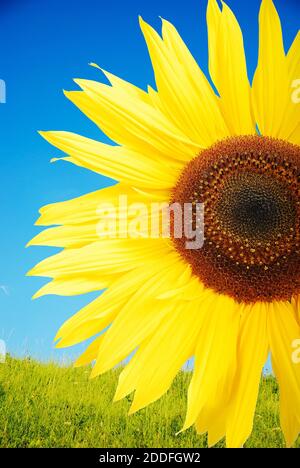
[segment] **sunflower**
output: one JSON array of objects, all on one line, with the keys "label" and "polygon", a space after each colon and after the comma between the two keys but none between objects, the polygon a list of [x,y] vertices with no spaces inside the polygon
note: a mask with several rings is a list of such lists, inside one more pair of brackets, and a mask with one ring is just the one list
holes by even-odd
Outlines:
[{"label": "sunflower", "polygon": [[[110,145],[68,132],[40,132],[44,138],[67,155],[62,159],[119,181],[113,186],[70,200],[44,206],[37,224],[50,227],[36,236],[29,244],[62,247],[62,251],[41,262],[28,274],[52,278],[34,297],[47,294],[72,295],[100,291],[100,295],[62,325],[56,337],[58,347],[67,347],[95,337],[75,365],[85,365],[95,361],[92,371],[93,377],[107,371],[131,355],[120,375],[115,400],[134,392],[130,414],[160,398],[169,388],[177,373],[189,358],[194,357],[193,375],[188,390],[187,412],[183,430],[195,425],[199,434],[207,432],[210,447],[225,436],[227,447],[241,447],[251,434],[262,369],[270,352],[280,388],[281,425],[288,447],[293,444],[300,430],[300,366],[292,356],[300,336],[300,230],[299,221],[300,199],[299,187],[300,165],[300,112],[292,97],[294,80],[300,77],[300,38],[299,33],[287,54],[284,49],[280,19],[271,0],[262,0],[259,18],[259,59],[252,86],[248,79],[242,32],[234,15],[226,4],[219,6],[216,0],[208,0],[207,13],[210,75],[214,88],[199,67],[173,25],[162,19],[162,36],[140,18],[140,25],[148,47],[154,70],[157,90],[149,87],[146,92],[102,69],[110,85],[88,80],[74,80],[81,89],[64,94],[117,145]],[[138,236],[128,237],[122,227],[116,237],[99,225],[99,211],[105,206],[110,220],[121,195],[135,208],[152,203],[203,204],[205,227],[203,247],[198,249],[186,249],[186,237]],[[125,205],[118,210],[118,218],[134,223],[134,215]]]}]

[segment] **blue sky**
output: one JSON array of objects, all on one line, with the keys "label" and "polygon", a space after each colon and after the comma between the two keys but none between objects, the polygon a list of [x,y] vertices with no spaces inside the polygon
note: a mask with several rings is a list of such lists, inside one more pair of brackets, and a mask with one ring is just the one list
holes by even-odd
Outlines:
[{"label": "blue sky", "polygon": [[[159,15],[175,24],[205,71],[207,70],[207,48],[205,14],[206,0],[188,0],[175,2],[171,0],[112,0],[108,2],[99,0],[72,1],[0,0],[0,79],[5,80],[7,88],[7,104],[0,104],[1,199],[2,219],[0,250],[0,337],[7,342],[8,350],[17,355],[29,353],[41,359],[68,357],[72,359],[84,346],[62,351],[54,350],[52,340],[61,323],[91,299],[93,295],[69,298],[51,296],[32,301],[31,296],[44,283],[44,279],[25,277],[25,273],[38,261],[56,250],[36,247],[25,249],[26,242],[38,232],[38,228],[33,226],[40,206],[52,202],[68,199],[109,184],[109,180],[68,164],[49,164],[50,158],[59,154],[38,136],[37,130],[70,130],[105,141],[105,137],[63,96],[62,89],[75,89],[72,78],[81,77],[93,79],[102,79],[100,72],[88,66],[88,62],[95,62],[104,68],[144,88],[149,84],[153,84],[153,76],[145,45],[138,24],[138,14],[158,28],[160,24]],[[244,31],[249,70],[251,77],[257,60],[257,19],[260,1],[228,0],[228,4],[234,9]],[[299,28],[300,0],[274,0],[283,20],[285,40],[288,47]]]}]

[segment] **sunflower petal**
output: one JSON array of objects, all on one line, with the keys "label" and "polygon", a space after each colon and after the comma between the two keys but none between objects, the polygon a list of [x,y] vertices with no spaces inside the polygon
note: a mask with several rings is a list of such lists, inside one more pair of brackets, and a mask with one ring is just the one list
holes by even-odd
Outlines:
[{"label": "sunflower petal", "polygon": [[279,136],[293,143],[299,144],[300,140],[300,134],[299,130],[300,126],[300,102],[299,104],[300,93],[300,33],[298,33],[287,55],[287,61],[289,77],[289,96],[285,118]]},{"label": "sunflower petal", "polygon": [[117,184],[76,198],[61,202],[49,204],[40,209],[40,217],[35,224],[39,226],[61,225],[65,224],[70,225],[90,223],[99,221],[99,211],[103,207],[107,211],[109,207],[118,207],[119,215],[121,215],[120,210],[120,197],[126,197],[128,204],[151,201],[168,201],[168,193],[155,191],[155,194],[135,190],[123,184]]},{"label": "sunflower petal", "polygon": [[35,299],[47,295],[71,296],[84,294],[95,291],[99,291],[107,288],[113,282],[114,276],[106,276],[102,275],[101,278],[87,277],[89,276],[83,277],[78,276],[65,278],[56,278],[49,282],[43,286],[36,292],[32,298]]},{"label": "sunflower petal", "polygon": [[237,352],[238,359],[237,372],[235,378],[233,387],[234,391],[231,398],[226,428],[226,442],[228,447],[242,447],[252,430],[260,380],[263,366],[266,362],[268,351],[267,326],[267,306],[262,303],[257,303],[252,306],[245,306],[243,313],[239,333],[239,340]]},{"label": "sunflower petal", "polygon": [[279,383],[280,389],[280,410],[281,426],[284,433],[287,445],[292,446],[300,432],[300,363],[293,358],[294,349],[293,344],[296,340],[300,340],[300,327],[296,320],[292,305],[289,303],[273,303],[270,307],[268,322],[269,335],[273,368]]},{"label": "sunflower petal", "polygon": [[222,439],[226,436],[226,426],[228,414],[227,400],[223,398],[223,395],[219,395],[215,403],[214,407],[204,407],[199,414],[195,426],[198,434],[203,434],[208,432],[208,446],[211,447],[218,443]]},{"label": "sunflower petal", "polygon": [[83,224],[85,225],[73,226],[60,226],[46,229],[41,232],[30,241],[26,246],[48,246],[70,248],[78,248],[91,243],[99,240],[100,235],[97,231],[97,224]]},{"label": "sunflower petal", "polygon": [[94,360],[96,359],[98,352],[104,337],[104,335],[103,334],[98,337],[92,341],[92,342],[81,356],[75,361],[74,366],[75,367],[79,367],[84,366],[89,364]]},{"label": "sunflower petal", "polygon": [[113,87],[118,88],[138,99],[148,104],[149,104],[149,97],[146,91],[145,91],[113,74],[99,67],[98,67],[104,74],[109,81]]},{"label": "sunflower petal", "polygon": [[[142,286],[153,276],[157,276],[158,272],[169,277],[176,264],[176,273],[181,282],[188,281],[184,265],[178,262],[176,255],[165,255],[161,260],[159,266],[156,261],[147,265],[146,269],[144,265],[134,269],[122,275],[110,284],[110,288],[94,301],[86,306],[64,323],[58,332],[55,339],[60,339],[58,347],[70,346],[86,339],[100,332],[108,325],[121,309]],[[156,293],[164,291],[170,286],[167,280],[164,284],[160,284]]]},{"label": "sunflower petal", "polygon": [[221,108],[226,122],[232,135],[250,134],[254,134],[256,130],[251,108],[250,87],[247,71],[247,67],[242,33],[239,25],[233,13],[227,5],[223,2],[223,9],[220,11],[216,0],[209,0],[207,14],[209,49],[209,55],[210,73],[213,81],[221,97],[220,102]]},{"label": "sunflower petal", "polygon": [[56,348],[64,348],[72,346],[82,342],[105,330],[110,325],[117,315],[128,299],[128,295],[124,294],[117,299],[108,303],[103,292],[103,297],[101,296],[91,302],[68,320],[63,325],[59,330],[54,340],[59,340],[56,344]]},{"label": "sunflower petal", "polygon": [[286,110],[291,94],[289,83],[288,68],[284,47],[280,19],[273,3],[272,0],[263,0],[260,11],[259,22],[260,29],[259,38],[259,56],[258,63],[253,82],[253,94],[252,94],[255,117],[260,131],[264,136],[279,137],[285,115]]},{"label": "sunflower petal", "polygon": [[[137,299],[136,294],[122,310],[105,335],[104,341],[99,351],[96,362],[90,377],[94,377],[107,371],[119,363],[133,352],[145,338],[155,331],[162,319],[172,311],[172,304],[168,301],[163,302],[152,299]],[[143,310],[142,314],[139,312]]]},{"label": "sunflower petal", "polygon": [[164,19],[162,29],[163,40],[154,29],[140,18],[140,25],[146,41],[153,65],[161,106],[168,117],[179,128],[194,142],[202,148],[209,146],[218,139],[227,136],[228,132],[217,103],[217,99],[209,83],[192,56],[173,25]]},{"label": "sunflower petal", "polygon": [[39,132],[47,141],[61,150],[71,156],[71,162],[76,162],[86,168],[109,177],[137,187],[156,189],[164,189],[173,187],[178,177],[178,172],[171,168],[166,171],[166,166],[148,158],[136,152],[120,146],[115,146],[109,145],[69,132]]},{"label": "sunflower petal", "polygon": [[298,295],[295,297],[293,297],[291,303],[294,309],[295,317],[300,327],[300,296]]},{"label": "sunflower petal", "polygon": [[75,80],[84,91],[65,92],[65,95],[105,132],[108,136],[119,144],[152,158],[168,161],[187,161],[199,151],[199,147],[186,138],[167,118],[151,105],[139,100],[119,89],[93,81],[85,80]]},{"label": "sunflower petal", "polygon": [[52,278],[66,276],[74,274],[90,274],[98,275],[102,273],[106,274],[126,272],[140,265],[140,262],[147,262],[159,257],[169,252],[170,248],[167,243],[157,239],[130,239],[118,240],[120,239],[108,240],[105,239],[77,249],[71,249],[65,250],[42,261],[26,274],[29,276],[43,276]]},{"label": "sunflower petal", "polygon": [[186,418],[182,431],[194,424],[203,408],[214,406],[216,400],[219,394],[229,397],[236,366],[236,357],[237,335],[239,320],[239,315],[237,311],[235,303],[231,298],[224,296],[214,294],[203,304],[203,313],[205,317],[201,328],[195,353],[195,368],[188,392],[188,405]]},{"label": "sunflower petal", "polygon": [[171,317],[168,316],[161,324],[147,344],[138,355],[137,365],[139,370],[134,367],[128,379],[129,388],[136,379],[135,386],[136,390],[130,413],[137,411],[161,397],[169,388],[177,373],[187,360],[194,354],[197,338],[203,318],[201,312],[201,300],[191,302],[187,305],[183,303],[174,303],[174,310]]},{"label": "sunflower petal", "polygon": [[181,285],[187,282],[189,277],[186,275],[185,266],[180,260],[170,268],[158,273],[149,275],[149,277],[130,299],[120,313],[106,334],[103,344],[100,349],[96,364],[93,370],[93,376],[97,375],[106,371],[118,363],[136,349],[157,327],[165,316],[170,314],[174,307],[174,301],[161,301],[155,297],[168,289],[173,284]]}]

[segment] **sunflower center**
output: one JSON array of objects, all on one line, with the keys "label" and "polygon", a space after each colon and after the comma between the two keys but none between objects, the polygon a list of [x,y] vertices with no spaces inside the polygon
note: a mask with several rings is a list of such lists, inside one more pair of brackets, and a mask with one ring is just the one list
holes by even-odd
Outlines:
[{"label": "sunflower center", "polygon": [[283,141],[257,136],[244,136],[225,140],[202,152],[185,167],[173,192],[172,203],[188,204],[204,203],[204,246],[195,250],[186,248],[188,239],[184,236],[172,239],[176,248],[191,265],[193,271],[206,286],[219,293],[226,294],[241,302],[249,303],[259,301],[290,300],[293,295],[300,293],[300,193],[299,188],[300,166],[300,147]]},{"label": "sunflower center", "polygon": [[223,228],[230,234],[241,239],[247,239],[251,242],[275,239],[278,235],[288,231],[294,226],[296,213],[296,209],[295,202],[288,189],[280,182],[264,175],[253,173],[246,171],[234,175],[225,182],[216,207],[216,213]]}]

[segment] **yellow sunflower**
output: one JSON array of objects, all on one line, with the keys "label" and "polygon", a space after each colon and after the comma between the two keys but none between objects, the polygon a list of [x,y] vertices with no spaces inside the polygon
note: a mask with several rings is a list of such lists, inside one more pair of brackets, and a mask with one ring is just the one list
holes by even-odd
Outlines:
[{"label": "yellow sunflower", "polygon": [[[300,112],[292,97],[294,80],[300,77],[300,38],[299,33],[287,55],[284,49],[280,19],[271,0],[262,0],[259,21],[259,59],[252,86],[249,85],[242,33],[234,15],[225,3],[221,9],[216,0],[209,0],[207,14],[209,49],[209,71],[216,93],[192,56],[173,25],[163,19],[161,36],[140,18],[140,23],[153,64],[157,89],[148,88],[146,92],[103,70],[111,85],[87,80],[75,80],[81,90],[64,93],[72,102],[118,145],[112,146],[68,132],[42,132],[43,137],[66,154],[65,160],[117,180],[118,184],[71,200],[44,206],[37,224],[51,227],[35,237],[30,244],[63,247],[62,251],[38,264],[29,274],[53,278],[37,294],[73,295],[105,290],[61,327],[57,335],[58,347],[66,347],[96,337],[75,365],[85,365],[95,360],[92,377],[106,372],[133,353],[120,375],[115,400],[134,392],[131,414],[158,399],[168,390],[176,374],[189,358],[194,357],[194,370],[188,392],[187,414],[183,429],[194,425],[199,433],[207,432],[210,446],[226,436],[227,447],[242,447],[251,432],[262,369],[270,351],[274,370],[280,386],[280,404],[281,424],[288,447],[293,444],[300,430],[300,364],[293,358],[300,335],[300,230],[299,226]],[[135,222],[135,211],[146,204],[171,203],[204,203],[204,245],[198,249],[185,249],[186,237],[146,236],[143,228],[138,236],[126,236],[126,223]],[[118,210],[119,231],[116,239],[109,229],[114,227],[114,208],[125,195],[127,200]],[[98,223],[104,210],[109,221],[108,230]]]}]

